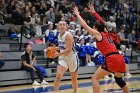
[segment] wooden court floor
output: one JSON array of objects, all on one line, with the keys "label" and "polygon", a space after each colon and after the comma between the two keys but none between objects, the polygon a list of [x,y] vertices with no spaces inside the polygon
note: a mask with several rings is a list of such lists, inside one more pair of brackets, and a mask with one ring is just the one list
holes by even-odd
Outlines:
[{"label": "wooden court floor", "polygon": [[[53,89],[52,85],[53,87],[53,82],[50,82],[50,85],[44,86],[32,86],[31,84],[25,85],[10,86],[8,87],[0,87],[0,93],[53,93]],[[115,83],[114,79],[103,79],[100,81],[101,87],[101,93],[122,93],[122,91],[120,89]],[[129,78],[124,78],[127,82],[128,88],[129,86],[130,93],[140,93],[140,75],[133,75],[133,77]],[[78,93],[94,93],[92,92],[91,79],[81,79],[83,80],[79,80],[79,86]],[[59,93],[72,93],[71,84],[71,82],[69,81],[63,81],[62,80],[60,89]]]}]

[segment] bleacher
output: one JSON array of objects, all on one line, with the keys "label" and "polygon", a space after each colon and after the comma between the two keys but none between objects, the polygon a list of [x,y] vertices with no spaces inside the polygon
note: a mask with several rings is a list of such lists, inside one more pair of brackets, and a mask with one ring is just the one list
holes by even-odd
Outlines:
[{"label": "bleacher", "polygon": [[[30,77],[28,72],[21,70],[20,71],[21,64],[20,59],[20,55],[22,52],[23,51],[19,51],[19,45],[20,47],[19,41],[15,41],[11,40],[7,37],[7,28],[11,25],[5,24],[7,25],[1,25],[0,28],[0,36],[3,38],[0,41],[0,51],[2,52],[5,63],[4,67],[0,71],[0,86],[12,85],[19,84],[24,84],[31,83]],[[133,57],[132,61],[130,65],[130,72],[133,73],[139,73],[140,71],[140,53],[136,51],[127,50],[126,53],[127,56],[131,58],[131,52],[133,56]],[[44,58],[44,52],[43,50],[48,46],[44,45],[40,45],[34,44],[33,46],[33,50],[37,57],[37,64],[41,65],[45,67],[47,60],[46,62],[46,58]],[[91,78],[92,74],[94,73],[97,68],[98,67],[94,67],[84,66],[86,67],[82,67],[78,68],[80,69],[78,73],[79,73],[79,78]],[[48,73],[48,77],[45,78],[47,82],[48,81],[53,81],[55,77],[56,67],[56,65],[55,64],[52,68],[51,66],[46,67],[47,73]],[[70,79],[70,77],[69,73],[65,73],[63,80]],[[23,37],[22,42],[23,43],[27,42],[28,40],[28,39]],[[33,41],[36,38],[32,38]]]}]

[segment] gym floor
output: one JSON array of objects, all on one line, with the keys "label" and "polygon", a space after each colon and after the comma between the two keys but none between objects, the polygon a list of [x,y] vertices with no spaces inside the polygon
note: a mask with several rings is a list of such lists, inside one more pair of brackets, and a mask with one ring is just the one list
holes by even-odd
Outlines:
[{"label": "gym floor", "polygon": [[[51,85],[41,86],[32,86],[31,84],[23,85],[10,86],[6,87],[0,87],[0,93],[53,93],[53,82],[49,82],[50,84]],[[101,93],[122,93],[121,89],[116,85],[114,79],[112,78],[108,79],[103,79],[100,81],[101,87]],[[140,93],[140,74],[135,74],[137,75],[134,75],[130,78],[124,77],[125,81],[126,81],[129,88],[130,93]],[[81,79],[80,81],[79,79],[79,84],[78,84],[79,86],[78,93],[93,93],[92,90],[92,86],[91,79]],[[62,80],[60,89],[59,93],[72,93],[72,88],[71,81],[63,81]]]}]

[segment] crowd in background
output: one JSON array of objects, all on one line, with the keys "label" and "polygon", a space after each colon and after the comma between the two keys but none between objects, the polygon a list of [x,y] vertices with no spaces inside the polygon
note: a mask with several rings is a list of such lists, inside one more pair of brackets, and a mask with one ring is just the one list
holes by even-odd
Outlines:
[{"label": "crowd in background", "polygon": [[[93,27],[96,20],[93,15],[87,11],[87,5],[90,0],[0,0],[0,10],[4,16],[6,23],[11,23],[15,25],[20,25],[21,27],[20,31],[17,31],[15,28],[11,27],[8,32],[8,36],[13,39],[18,39],[18,37],[20,37],[21,32],[26,38],[36,37],[36,41],[33,41],[33,43],[44,44],[53,43],[57,45],[57,38],[59,31],[58,33],[57,23],[61,20],[65,20],[68,24],[68,29],[67,31],[71,32],[74,38],[79,58],[81,61],[81,66],[90,65],[96,65],[92,63],[93,59],[90,57],[92,57],[99,62],[102,62],[104,59],[96,47],[96,45],[94,37],[91,33],[89,33],[81,27],[77,19],[73,13],[72,10],[74,5],[77,5],[80,11],[80,15],[82,16],[89,26]],[[131,49],[130,45],[132,45],[136,48],[137,47],[140,31],[140,11],[136,11],[138,10],[134,7],[134,3],[133,0],[127,0],[123,3],[119,3],[118,0],[92,0],[93,3],[95,8],[96,12],[98,12],[101,17],[106,21],[106,25],[108,30],[114,37],[118,37],[118,41],[122,45],[126,45],[126,49]]]}]

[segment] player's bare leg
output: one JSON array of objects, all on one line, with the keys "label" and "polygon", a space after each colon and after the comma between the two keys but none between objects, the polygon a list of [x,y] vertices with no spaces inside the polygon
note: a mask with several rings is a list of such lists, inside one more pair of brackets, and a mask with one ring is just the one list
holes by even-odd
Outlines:
[{"label": "player's bare leg", "polygon": [[99,80],[110,73],[111,72],[109,72],[105,70],[100,67],[99,67],[95,73],[94,73],[92,77],[92,81],[93,93],[100,93],[100,87]]},{"label": "player's bare leg", "polygon": [[67,69],[65,67],[58,65],[57,68],[56,79],[54,81],[54,93],[57,93],[59,90],[61,79],[62,78],[64,74]]},{"label": "player's bare leg", "polygon": [[77,93],[78,87],[78,82],[77,77],[78,79],[78,75],[77,70],[76,72],[72,72],[70,73],[71,75],[72,86],[74,91],[74,93]]}]

